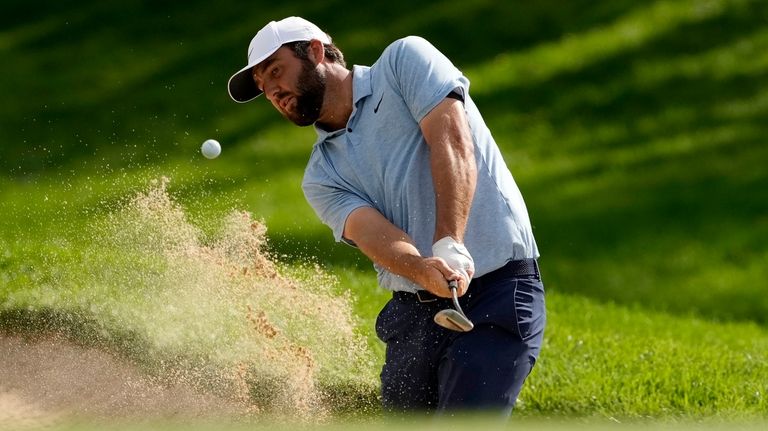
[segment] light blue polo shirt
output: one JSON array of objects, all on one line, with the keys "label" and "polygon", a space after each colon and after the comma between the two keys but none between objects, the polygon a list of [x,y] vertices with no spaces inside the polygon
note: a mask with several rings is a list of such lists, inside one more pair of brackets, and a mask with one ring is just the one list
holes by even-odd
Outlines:
[{"label": "light blue polo shirt", "polygon": [[[321,220],[332,229],[336,240],[348,242],[342,236],[347,216],[358,207],[372,207],[409,235],[422,255],[430,257],[435,225],[435,199],[427,146],[418,123],[453,90],[462,94],[474,143],[477,166],[477,185],[463,242],[474,259],[477,277],[499,268],[510,260],[539,257],[523,198],[498,148],[468,92],[469,81],[448,59],[426,40],[411,36],[392,43],[371,67],[357,66],[353,68],[353,110],[345,129],[329,132],[316,128],[318,136],[306,168],[302,186],[305,196]],[[374,263],[380,285],[391,290],[412,292],[421,288],[407,279],[390,272]]]}]

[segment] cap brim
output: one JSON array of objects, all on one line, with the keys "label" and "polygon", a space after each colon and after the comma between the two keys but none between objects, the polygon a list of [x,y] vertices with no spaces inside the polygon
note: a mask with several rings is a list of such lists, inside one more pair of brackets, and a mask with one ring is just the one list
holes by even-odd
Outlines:
[{"label": "cap brim", "polygon": [[228,86],[228,91],[231,98],[236,102],[241,103],[245,103],[254,99],[263,93],[260,91],[253,80],[251,72],[254,65],[248,65],[235,74],[229,79]]},{"label": "cap brim", "polygon": [[250,58],[249,53],[249,64],[230,77],[228,84],[228,91],[231,98],[238,103],[244,103],[254,99],[263,93],[255,84],[251,71],[253,67],[259,64],[277,51],[282,46],[287,43],[299,41],[316,39],[325,44],[331,43],[330,39],[326,34],[309,35],[305,32],[298,34],[294,34],[278,40],[275,45],[268,48],[255,59]]}]

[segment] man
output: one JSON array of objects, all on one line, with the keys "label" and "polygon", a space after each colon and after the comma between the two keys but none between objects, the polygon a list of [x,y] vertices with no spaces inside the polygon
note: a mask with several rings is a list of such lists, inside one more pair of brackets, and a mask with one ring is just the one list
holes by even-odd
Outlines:
[{"label": "man", "polygon": [[[410,36],[392,43],[371,67],[357,66],[347,70],[343,56],[329,36],[313,24],[296,16],[270,23],[257,33],[248,49],[248,65],[231,77],[228,86],[231,98],[243,103],[263,94],[281,114],[299,126],[314,125],[318,135],[302,180],[305,196],[322,221],[332,229],[336,239],[357,247],[374,262],[380,285],[393,291],[393,297],[377,317],[376,332],[387,345],[385,364],[381,373],[383,405],[392,411],[479,409],[498,410],[508,416],[539,353],[545,320],[544,293],[536,261],[538,253],[524,201],[490,133],[468,93],[469,82],[451,62],[424,39]],[[476,327],[468,332],[455,332],[436,325],[434,314],[450,305],[449,281],[456,281],[461,305]]]}]

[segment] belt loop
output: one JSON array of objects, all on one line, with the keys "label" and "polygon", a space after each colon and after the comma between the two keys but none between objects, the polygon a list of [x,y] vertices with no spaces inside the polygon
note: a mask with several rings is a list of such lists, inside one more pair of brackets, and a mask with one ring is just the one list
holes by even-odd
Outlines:
[{"label": "belt loop", "polygon": [[433,295],[426,292],[429,296],[433,296],[430,298],[425,294],[425,298],[422,298],[422,292],[424,292],[425,291],[418,290],[415,292],[418,302],[423,303],[428,303],[437,301],[438,299],[439,298],[435,297]]}]

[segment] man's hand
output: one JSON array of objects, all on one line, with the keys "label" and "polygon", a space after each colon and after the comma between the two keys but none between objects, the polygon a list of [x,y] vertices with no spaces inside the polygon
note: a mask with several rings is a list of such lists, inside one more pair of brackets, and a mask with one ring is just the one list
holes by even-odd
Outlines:
[{"label": "man's hand", "polygon": [[428,257],[423,259],[423,263],[426,265],[427,269],[421,273],[422,277],[417,282],[418,284],[431,293],[439,297],[451,299],[452,295],[448,284],[449,280],[457,280],[457,296],[463,296],[467,291],[468,284],[464,280],[464,276],[449,266],[445,260],[439,257]]},{"label": "man's hand", "polygon": [[[440,297],[450,298],[451,294],[448,284],[448,280],[459,280],[458,294],[462,295],[466,292],[467,284],[463,274],[453,269],[443,257],[436,256],[430,257],[423,257],[416,248],[411,238],[404,232],[395,226],[376,210],[370,207],[360,207],[352,212],[348,217],[343,234],[345,238],[354,242],[366,256],[376,263],[394,273],[405,277],[421,286],[428,291]],[[471,277],[474,270],[473,266],[466,274]]]},{"label": "man's hand", "polygon": [[451,273],[445,275],[447,280],[457,280],[459,288],[458,292],[461,296],[465,292],[475,272],[474,262],[470,254],[464,245],[456,241],[453,237],[447,236],[436,242],[432,247],[433,257],[442,259],[451,270]]}]

